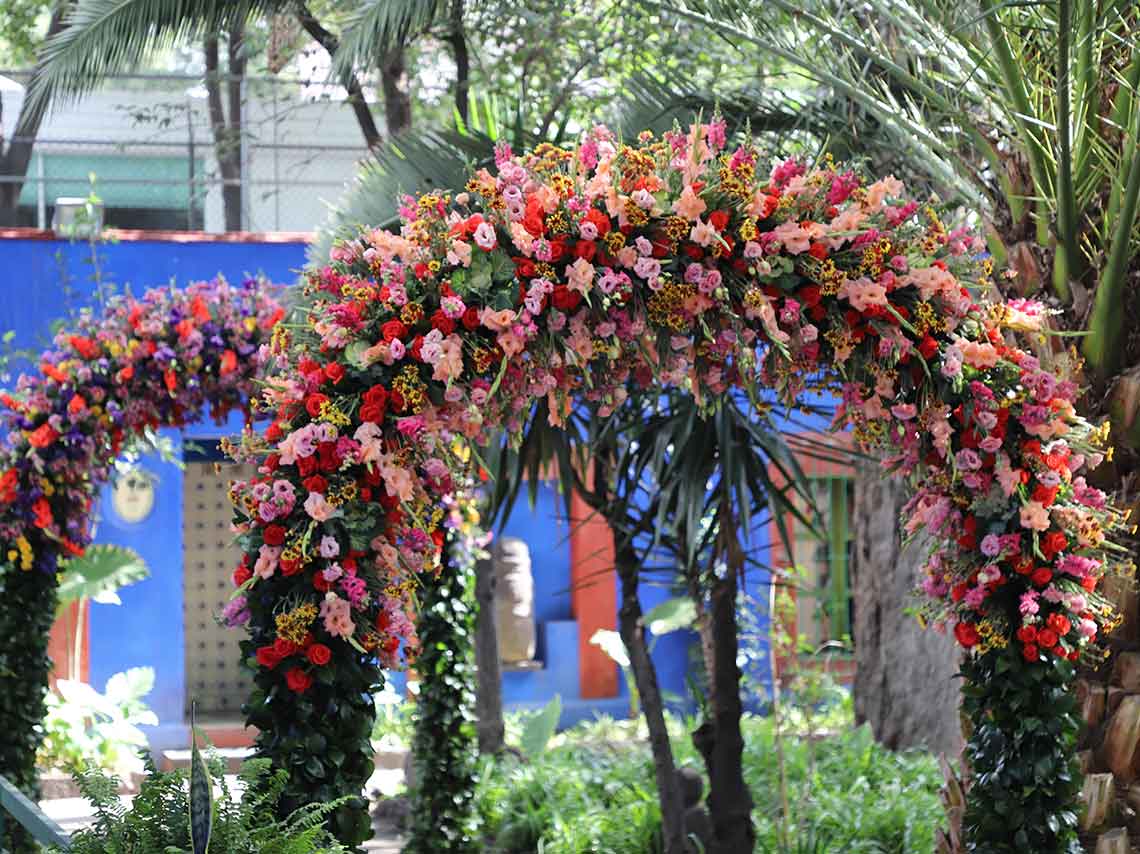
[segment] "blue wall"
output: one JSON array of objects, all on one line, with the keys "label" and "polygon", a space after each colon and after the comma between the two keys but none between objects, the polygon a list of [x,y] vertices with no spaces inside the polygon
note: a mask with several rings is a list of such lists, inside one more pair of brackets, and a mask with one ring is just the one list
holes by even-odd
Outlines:
[{"label": "blue wall", "polygon": [[[7,283],[0,287],[0,331],[16,330],[15,347],[42,349],[50,343],[51,323],[89,302],[95,287],[91,248],[86,243],[50,240],[0,239],[0,270],[5,271]],[[220,273],[233,282],[261,272],[276,282],[292,282],[305,262],[305,243],[258,243],[127,241],[99,244],[95,247],[103,280],[121,288],[129,286],[134,293],[172,282],[183,285],[196,280],[210,279]]]}]

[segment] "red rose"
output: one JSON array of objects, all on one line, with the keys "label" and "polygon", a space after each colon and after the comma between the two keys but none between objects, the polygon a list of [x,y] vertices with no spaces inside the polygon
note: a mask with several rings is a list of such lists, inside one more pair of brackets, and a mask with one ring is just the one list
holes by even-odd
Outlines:
[{"label": "red rose", "polygon": [[1059,491],[1059,487],[1048,487],[1039,484],[1032,494],[1032,500],[1037,501],[1048,507],[1053,504]]},{"label": "red rose", "polygon": [[1047,649],[1051,649],[1057,645],[1059,639],[1056,632],[1049,628],[1041,628],[1037,634],[1037,642],[1040,647]]},{"label": "red rose", "polygon": [[416,335],[411,344],[407,349],[413,358],[422,361],[421,350],[422,352],[423,339],[423,335]]},{"label": "red rose", "polygon": [[1022,649],[1023,658],[1028,662],[1037,662],[1039,659],[1039,652],[1038,647],[1032,644],[1025,644]]},{"label": "red rose", "polygon": [[1081,585],[1087,592],[1091,592],[1095,590],[1097,583],[1097,579],[1090,575],[1080,580]]},{"label": "red rose", "polygon": [[346,373],[344,367],[338,362],[331,362],[324,367],[324,376],[335,385],[342,380]]},{"label": "red rose", "polygon": [[364,404],[376,404],[382,407],[386,405],[389,396],[386,388],[382,385],[377,384],[372,386],[364,392],[363,397]]},{"label": "red rose", "polygon": [[1051,570],[1045,567],[1039,567],[1033,571],[1030,577],[1033,584],[1038,587],[1043,587],[1051,581],[1053,574]]},{"label": "red rose", "polygon": [[301,481],[307,492],[324,494],[328,487],[327,479],[320,475],[313,475]]},{"label": "red rose", "polygon": [[592,241],[584,240],[578,240],[574,246],[573,253],[577,258],[583,259],[589,262],[593,260],[596,254],[597,248],[596,244]]},{"label": "red rose", "polygon": [[1071,621],[1065,616],[1059,613],[1054,613],[1049,615],[1046,622],[1048,627],[1054,631],[1060,636],[1067,635],[1071,628]]},{"label": "red rose", "polygon": [[280,563],[282,574],[287,577],[295,575],[301,571],[304,565],[300,559],[287,559],[281,558]]},{"label": "red rose", "polygon": [[329,398],[325,395],[318,393],[312,393],[305,399],[305,406],[306,410],[311,417],[316,418],[320,415],[321,407],[324,403],[328,402]]},{"label": "red rose", "polygon": [[331,659],[331,650],[325,645],[318,643],[314,643],[309,646],[305,652],[307,659],[316,666],[323,666],[328,664]]},{"label": "red rose", "polygon": [[551,261],[556,262],[562,259],[566,251],[564,236],[549,242],[549,247],[551,255]]},{"label": "red rose", "polygon": [[259,665],[268,669],[274,669],[281,659],[273,645],[259,647],[256,652],[256,659]]},{"label": "red rose", "polygon": [[730,216],[728,211],[722,210],[714,210],[709,214],[708,219],[709,223],[719,232],[723,232],[728,224]]},{"label": "red rose", "polygon": [[318,363],[311,359],[305,358],[300,361],[297,366],[298,371],[303,374],[310,374],[319,371],[320,367]]},{"label": "red rose", "polygon": [[359,416],[362,422],[379,423],[383,421],[385,413],[384,407],[376,404],[366,404],[362,405],[359,412]]},{"label": "red rose", "polygon": [[252,573],[248,567],[244,563],[236,568],[232,576],[232,580],[235,587],[239,587],[247,582],[252,577]]},{"label": "red rose", "polygon": [[1040,546],[1042,553],[1046,559],[1051,560],[1068,546],[1068,541],[1066,536],[1062,531],[1053,530],[1048,533],[1042,538]]},{"label": "red rose", "polygon": [[313,681],[311,676],[299,667],[294,667],[287,672],[286,677],[287,686],[293,691],[297,693],[303,693],[311,687]]},{"label": "red rose", "polygon": [[938,351],[939,347],[938,343],[933,337],[928,334],[923,339],[918,346],[919,351],[925,359],[931,359]]},{"label": "red rose", "polygon": [[302,477],[308,476],[316,472],[318,459],[315,455],[311,455],[304,457],[297,458],[297,467],[299,472]]},{"label": "red rose", "polygon": [[1037,638],[1037,631],[1036,627],[1029,625],[1025,625],[1018,629],[1017,634],[1018,640],[1025,644],[1031,644],[1035,642]]},{"label": "red rose", "polygon": [[438,330],[445,336],[450,335],[454,330],[455,324],[453,320],[445,315],[441,309],[437,309],[432,315],[430,321],[433,328]]},{"label": "red rose", "polygon": [[809,254],[818,260],[825,260],[828,256],[828,249],[826,245],[816,242],[812,242],[809,249]]},{"label": "red rose", "polygon": [[284,436],[280,423],[274,420],[266,430],[265,437],[267,441],[276,443],[282,440]]},{"label": "red rose", "polygon": [[265,527],[263,531],[263,540],[266,545],[275,546],[279,546],[283,545],[286,534],[286,529],[280,525],[273,524]]},{"label": "red rose", "polygon": [[535,276],[537,271],[533,260],[522,256],[512,258],[516,267],[516,276],[519,278],[531,278]]},{"label": "red rose", "polygon": [[282,659],[288,657],[297,651],[296,645],[291,641],[285,638],[277,637],[273,644],[274,651]]},{"label": "red rose", "polygon": [[980,639],[977,629],[972,623],[958,622],[955,627],[954,632],[955,636],[958,641],[964,648],[968,649],[976,645]]},{"label": "red rose", "polygon": [[321,572],[316,572],[313,577],[313,587],[319,592],[324,593],[328,591],[332,588],[334,582],[327,581]]},{"label": "red rose", "polygon": [[469,331],[473,331],[479,327],[480,321],[480,312],[475,306],[468,306],[465,311],[462,320],[463,326]]},{"label": "red rose", "polygon": [[565,284],[559,283],[555,285],[551,298],[554,305],[557,309],[566,312],[574,310],[581,303],[582,295],[576,291],[572,291]]},{"label": "red rose", "polygon": [[274,453],[267,456],[263,464],[268,471],[271,472],[276,471],[280,464],[280,454]]},{"label": "red rose", "polygon": [[399,320],[394,319],[384,323],[381,329],[383,339],[385,343],[389,343],[398,338],[402,339],[408,332],[407,326]]}]

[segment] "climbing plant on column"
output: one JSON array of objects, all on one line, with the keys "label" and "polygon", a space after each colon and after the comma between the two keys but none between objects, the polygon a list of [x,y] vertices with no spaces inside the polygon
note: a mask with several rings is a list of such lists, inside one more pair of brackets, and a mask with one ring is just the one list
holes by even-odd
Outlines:
[{"label": "climbing plant on column", "polygon": [[[536,399],[544,398],[555,426],[582,400],[605,412],[622,405],[632,390],[680,386],[710,410],[732,388],[772,387],[790,405],[806,391],[828,391],[839,398],[837,422],[916,488],[904,522],[908,533],[929,532],[934,546],[924,571],[925,617],[984,662],[998,653],[1041,706],[1036,718],[1048,729],[1067,726],[1044,673],[1068,691],[1067,662],[1095,652],[1095,638],[1115,619],[1095,588],[1104,573],[1126,568],[1127,556],[1110,544],[1124,518],[1081,474],[1102,459],[1106,435],[1073,412],[1076,384],[1017,344],[1018,335],[1040,335],[1047,310],[1035,302],[985,303],[991,275],[982,240],[908,198],[891,176],[872,182],[831,163],[768,162],[748,139],[729,146],[723,122],[714,121],[627,143],[598,126],[573,151],[545,145],[520,156],[500,147],[494,172],[479,169],[461,191],[403,199],[399,232],[368,230],[344,237],[308,276],[301,322],[276,342],[276,373],[267,381],[266,402],[277,414],[265,437],[247,439],[241,453],[260,462],[259,476],[234,488],[245,559],[239,582],[256,624],[295,644],[288,658],[264,662],[261,684],[280,699],[293,692],[298,709],[323,665],[307,659],[312,644],[326,646],[334,663],[368,654],[394,665],[401,639],[417,648],[411,617],[425,576],[438,572],[445,500],[471,465],[454,440],[478,447],[500,427],[516,437]],[[966,831],[976,851],[1021,844],[1040,852],[1068,851],[1076,842],[1073,791],[1062,784],[1003,824],[990,801],[974,797]],[[980,780],[1008,765],[1060,769],[1030,752],[1044,745],[1034,738],[972,753]],[[1007,678],[991,679],[984,667],[967,669],[983,715],[996,719],[1012,710]],[[287,721],[293,738],[327,725],[300,712]],[[322,783],[358,793],[364,779],[328,772]],[[341,695],[354,696],[367,686],[349,679]]]},{"label": "climbing plant on column", "polygon": [[[259,350],[282,313],[270,284],[253,280],[235,285],[220,281],[154,289],[137,298],[126,295],[112,297],[96,310],[87,310],[55,337],[53,346],[40,356],[38,373],[21,375],[14,388],[0,393],[0,598],[0,772],[30,794],[36,791],[35,761],[50,666],[46,646],[55,611],[59,560],[82,554],[91,539],[91,516],[99,488],[110,478],[115,458],[127,442],[199,419],[208,413],[221,421],[230,410],[248,404],[260,362]],[[12,850],[25,851],[32,843],[12,830],[7,843]]]}]

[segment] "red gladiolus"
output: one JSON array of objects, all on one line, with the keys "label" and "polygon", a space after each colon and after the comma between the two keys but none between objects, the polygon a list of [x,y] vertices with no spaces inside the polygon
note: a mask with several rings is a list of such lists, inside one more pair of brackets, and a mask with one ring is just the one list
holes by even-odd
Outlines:
[{"label": "red gladiolus", "polygon": [[304,565],[300,559],[296,559],[292,560],[284,558],[280,560],[280,565],[282,573],[286,577],[295,575],[303,569]]},{"label": "red gladiolus", "polygon": [[58,439],[59,433],[49,424],[45,423],[29,434],[28,439],[29,443],[32,447],[40,449],[48,447]]},{"label": "red gladiolus", "polygon": [[41,497],[33,504],[32,509],[35,516],[33,524],[38,528],[45,528],[51,525],[53,519],[50,505],[46,498]]},{"label": "red gladiolus", "polygon": [[286,677],[286,682],[289,689],[297,693],[304,693],[311,687],[313,680],[310,675],[300,668],[294,667],[287,672]]},{"label": "red gladiolus", "polygon": [[173,394],[177,388],[177,374],[173,368],[169,368],[163,373],[164,384],[169,393]]}]

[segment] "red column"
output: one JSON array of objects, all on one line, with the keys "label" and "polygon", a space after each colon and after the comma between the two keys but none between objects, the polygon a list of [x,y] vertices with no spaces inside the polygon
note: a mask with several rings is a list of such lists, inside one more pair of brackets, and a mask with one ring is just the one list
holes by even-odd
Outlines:
[{"label": "red column", "polygon": [[89,623],[87,618],[90,611],[89,601],[84,608],[82,625],[77,627],[78,615],[78,603],[72,603],[65,608],[55,621],[51,630],[48,647],[48,652],[53,664],[53,670],[50,681],[53,688],[56,678],[67,678],[68,665],[74,653],[77,630],[82,633],[79,675],[82,681],[89,681]]},{"label": "red column", "polygon": [[578,494],[573,494],[571,505],[571,609],[579,627],[579,671],[580,693],[583,698],[615,697],[618,692],[618,666],[597,646],[589,640],[598,629],[616,629],[617,596],[613,538],[612,532],[604,519],[589,508]]}]

